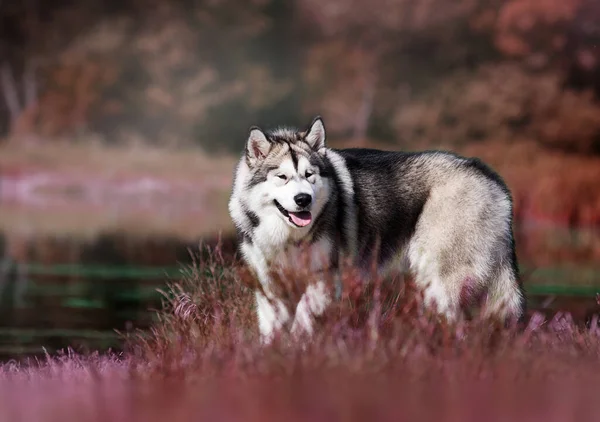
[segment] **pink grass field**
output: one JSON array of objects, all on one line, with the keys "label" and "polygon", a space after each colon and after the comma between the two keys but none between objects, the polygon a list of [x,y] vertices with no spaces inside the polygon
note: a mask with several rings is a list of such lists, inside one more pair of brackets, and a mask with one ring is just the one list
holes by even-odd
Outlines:
[{"label": "pink grass field", "polygon": [[547,321],[537,313],[521,327],[509,328],[475,318],[449,325],[432,317],[420,307],[418,297],[407,289],[402,297],[379,281],[367,290],[349,270],[343,275],[344,295],[320,321],[317,333],[308,343],[281,337],[268,347],[258,344],[247,274],[235,266],[223,267],[223,259],[216,253],[205,262],[197,263],[187,281],[167,290],[159,321],[150,332],[127,338],[127,351],[120,356],[80,356],[68,353],[28,364],[6,363],[0,367],[0,422],[37,421],[328,421],[596,421],[600,419],[600,328],[596,317],[586,325],[577,325],[564,314]]}]

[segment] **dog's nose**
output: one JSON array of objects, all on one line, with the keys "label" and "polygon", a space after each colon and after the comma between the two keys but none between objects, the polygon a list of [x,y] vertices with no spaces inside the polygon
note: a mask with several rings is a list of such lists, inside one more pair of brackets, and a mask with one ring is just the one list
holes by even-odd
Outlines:
[{"label": "dog's nose", "polygon": [[294,198],[294,200],[298,206],[302,207],[306,207],[311,204],[312,198],[310,194],[303,193],[299,193],[301,194],[297,194]]}]

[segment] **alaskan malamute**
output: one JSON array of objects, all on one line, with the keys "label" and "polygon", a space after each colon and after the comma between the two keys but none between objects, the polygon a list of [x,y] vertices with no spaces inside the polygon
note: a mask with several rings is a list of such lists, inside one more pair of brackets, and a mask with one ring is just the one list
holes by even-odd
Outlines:
[{"label": "alaskan malamute", "polygon": [[364,149],[330,149],[325,144],[325,130],[322,118],[316,117],[305,132],[284,128],[266,132],[254,126],[250,130],[244,153],[236,169],[229,210],[239,236],[241,254],[263,287],[256,294],[259,328],[262,340],[268,343],[275,332],[282,328],[312,333],[314,316],[323,312],[333,296],[330,287],[320,279],[309,286],[297,304],[291,310],[273,292],[270,271],[275,265],[292,263],[289,257],[300,244],[309,245],[313,270],[336,269],[340,257],[350,257],[358,267],[368,271],[374,258],[380,271],[403,268],[412,274],[417,285],[424,289],[425,304],[435,304],[435,310],[454,320],[474,295],[486,294],[485,314],[509,321],[520,320],[524,315],[525,297],[519,279],[512,227],[512,201],[510,192],[500,177],[478,159],[461,157],[448,152],[432,151],[411,153]]}]

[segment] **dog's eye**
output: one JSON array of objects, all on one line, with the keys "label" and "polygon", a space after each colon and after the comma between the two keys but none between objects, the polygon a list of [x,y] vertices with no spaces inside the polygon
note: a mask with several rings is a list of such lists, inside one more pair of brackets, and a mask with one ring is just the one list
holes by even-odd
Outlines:
[{"label": "dog's eye", "polygon": [[314,173],[313,173],[310,171],[306,171],[305,176],[307,178],[311,177]]},{"label": "dog's eye", "polygon": [[277,177],[283,180],[287,180],[287,179],[286,175],[282,174],[278,174]]}]

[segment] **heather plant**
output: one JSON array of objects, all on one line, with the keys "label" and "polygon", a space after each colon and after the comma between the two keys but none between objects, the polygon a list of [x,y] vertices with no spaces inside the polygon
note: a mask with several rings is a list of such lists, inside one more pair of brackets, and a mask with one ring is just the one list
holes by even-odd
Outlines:
[{"label": "heather plant", "polygon": [[[382,280],[345,266],[341,278],[344,293],[325,315],[311,339],[282,335],[269,345],[261,345],[257,340],[252,304],[253,278],[239,265],[223,258],[217,249],[197,259],[182,284],[172,284],[165,292],[165,305],[153,330],[129,339],[129,351],[120,356],[77,356],[70,353],[26,366],[7,363],[0,371],[0,420],[20,420],[143,421],[241,420],[258,421],[283,420],[324,420],[333,421],[386,420],[463,421],[488,420],[592,420],[600,409],[594,395],[600,385],[597,375],[600,364],[600,330],[597,317],[586,327],[579,326],[566,315],[559,315],[548,321],[534,313],[524,326],[506,328],[475,316],[450,324],[434,318],[420,306],[421,298],[408,280],[397,274]],[[278,285],[293,297],[301,288],[290,281],[304,277],[301,270],[293,275],[281,271]]]},{"label": "heather plant", "polygon": [[[421,293],[406,275],[397,273],[385,279],[363,274],[349,266],[344,267],[340,279],[342,286],[342,295],[319,320],[319,329],[310,339],[293,337],[284,333],[270,346],[258,346],[253,308],[253,289],[257,287],[252,275],[238,264],[227,267],[218,252],[209,256],[208,262],[194,264],[190,278],[183,284],[171,285],[160,321],[149,336],[144,337],[141,344],[134,340],[132,346],[134,350],[141,350],[146,359],[159,359],[168,349],[197,356],[202,351],[221,351],[215,355],[219,362],[223,362],[222,351],[237,357],[230,364],[266,359],[274,353],[284,359],[299,353],[305,358],[335,366],[342,365],[344,359],[366,359],[364,355],[352,355],[359,350],[390,354],[389,358],[427,355],[435,360],[447,354],[457,357],[473,354],[479,358],[493,356],[498,358],[516,353],[527,357],[530,350],[542,347],[549,351],[564,352],[571,348],[583,356],[594,357],[600,351],[598,319],[593,319],[586,328],[579,325],[567,314],[558,313],[548,322],[542,314],[536,313],[530,315],[525,325],[508,327],[496,322],[480,318],[477,313],[471,314],[456,322],[450,323],[437,317],[423,306]],[[279,294],[293,304],[311,277],[306,271],[297,270],[293,273],[279,271],[274,274]]]}]

